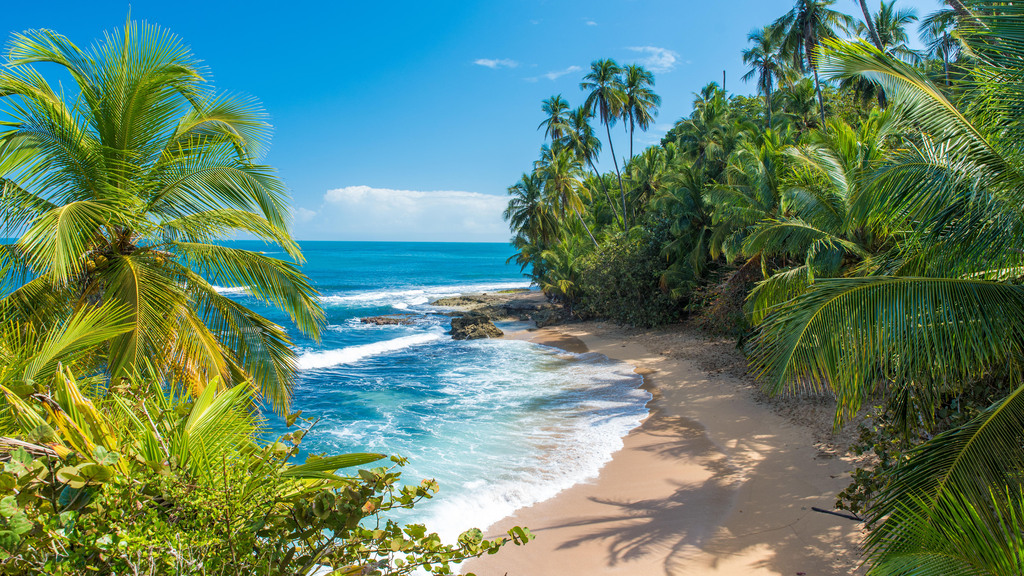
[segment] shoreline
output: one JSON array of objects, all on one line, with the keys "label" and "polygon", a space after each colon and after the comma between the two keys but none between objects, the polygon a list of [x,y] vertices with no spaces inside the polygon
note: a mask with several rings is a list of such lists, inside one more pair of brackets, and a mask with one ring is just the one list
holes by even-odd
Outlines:
[{"label": "shoreline", "polygon": [[849,483],[849,474],[856,464],[835,446],[849,443],[850,432],[835,438],[830,429],[832,409],[827,401],[764,402],[736,365],[736,352],[685,327],[649,330],[626,329],[602,322],[581,322],[505,335],[575,352],[592,351],[633,366],[652,395],[645,420],[622,439],[624,444],[601,469],[597,478],[569,487],[550,499],[522,509],[485,530],[486,537],[497,537],[516,524],[530,528],[538,538],[526,546],[505,548],[499,554],[466,562],[460,570],[485,576],[534,576],[574,574],[674,575],[679,574],[858,574],[861,523],[813,512],[811,506],[832,510],[837,493]]}]

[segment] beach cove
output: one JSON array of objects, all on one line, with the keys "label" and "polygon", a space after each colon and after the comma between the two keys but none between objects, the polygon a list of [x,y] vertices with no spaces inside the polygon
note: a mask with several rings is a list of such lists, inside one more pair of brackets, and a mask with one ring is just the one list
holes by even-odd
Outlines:
[{"label": "beach cove", "polygon": [[624,439],[625,445],[601,470],[598,476],[562,492],[551,499],[518,511],[485,532],[494,536],[514,525],[528,526],[537,537],[530,545],[466,563],[462,572],[516,576],[572,573],[629,575],[728,574],[746,575],[857,574],[862,523],[810,510],[813,506],[831,511],[838,492],[847,486],[853,463],[841,457],[834,443],[848,441],[849,430],[840,438],[831,436],[832,405],[827,401],[766,402],[743,376],[742,360],[732,342],[710,339],[685,326],[653,330],[626,329],[602,322],[581,322],[510,335],[542,344],[596,352],[635,366],[653,395],[648,418]]}]

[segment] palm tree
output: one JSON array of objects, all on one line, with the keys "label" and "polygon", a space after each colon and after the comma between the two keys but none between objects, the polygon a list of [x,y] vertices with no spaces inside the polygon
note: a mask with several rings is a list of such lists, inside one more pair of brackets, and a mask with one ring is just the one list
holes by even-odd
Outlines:
[{"label": "palm tree", "polygon": [[744,63],[750,66],[748,72],[741,77],[746,82],[756,78],[756,84],[759,92],[764,94],[767,125],[771,127],[772,115],[772,93],[775,85],[779,84],[790,76],[789,70],[782,60],[779,50],[780,46],[779,39],[771,27],[767,27],[748,33],[748,41],[754,45],[744,50],[742,55]]},{"label": "palm tree", "polygon": [[928,55],[941,60],[943,68],[944,83],[948,86],[950,85],[950,64],[957,59],[960,53],[961,44],[957,39],[956,30],[958,22],[957,13],[951,9],[945,9],[934,12],[921,21],[919,35]]},{"label": "palm tree", "polygon": [[[313,289],[296,264],[214,242],[241,232],[281,246],[295,262],[302,263],[301,252],[287,231],[287,190],[269,167],[258,164],[270,130],[256,102],[215,93],[188,48],[172,35],[154,26],[129,23],[88,52],[48,30],[14,35],[0,82],[0,93],[8,102],[8,116],[0,133],[0,176],[5,180],[2,216],[5,226],[25,231],[16,244],[1,248],[4,272],[19,268],[21,281],[3,302],[5,316],[49,324],[104,302],[129,307],[131,330],[107,342],[106,369],[116,379],[156,369],[159,377],[187,382],[195,395],[217,377],[228,385],[254,379],[277,412],[287,411],[296,358],[284,329],[218,293],[213,284],[241,286],[258,299],[286,310],[302,331],[316,337],[324,317]],[[56,64],[73,79],[81,95],[69,103],[35,69],[36,64]]]},{"label": "palm tree", "polygon": [[522,175],[519,181],[507,190],[510,197],[508,205],[502,215],[516,233],[521,233],[544,246],[551,245],[557,239],[558,229],[551,206],[544,201],[544,182],[534,173]]},{"label": "palm tree", "polygon": [[562,146],[557,145],[550,148],[543,149],[541,159],[535,164],[535,174],[542,180],[544,187],[544,193],[550,205],[557,206],[564,220],[566,209],[570,209],[575,215],[584,228],[596,248],[598,244],[581,213],[583,206],[582,199],[588,195],[588,191],[581,181],[583,175],[582,164],[576,155],[570,150]]},{"label": "palm tree", "polygon": [[894,114],[875,110],[856,130],[841,120],[832,118],[823,130],[812,133],[803,145],[788,147],[785,151],[793,165],[792,174],[785,178],[787,183],[781,193],[781,215],[758,222],[743,244],[743,251],[748,256],[759,254],[776,257],[787,264],[758,285],[747,298],[753,322],[758,324],[773,307],[798,295],[818,278],[863,274],[865,260],[889,246],[890,236],[887,229],[874,221],[872,197],[867,187],[871,177],[886,160],[886,143],[894,128]]},{"label": "palm tree", "polygon": [[853,26],[854,20],[850,16],[830,8],[837,0],[797,0],[795,6],[771,25],[774,32],[780,35],[784,53],[789,55],[795,68],[812,72],[819,105],[821,124],[825,122],[824,102],[815,57],[815,53],[819,45],[826,40],[836,38],[839,30],[844,30]]},{"label": "palm tree", "polygon": [[584,106],[596,116],[605,125],[610,149],[619,183],[623,214],[624,227],[629,230],[630,224],[626,216],[626,200],[620,171],[615,153],[610,131],[610,127],[623,113],[625,105],[625,96],[621,79],[622,68],[612,59],[594,61],[591,65],[591,70],[584,78],[580,85],[581,90],[590,92],[587,97]]},{"label": "palm tree", "polygon": [[711,178],[716,179],[720,176],[729,155],[739,140],[742,130],[733,117],[728,100],[716,83],[712,82],[696,94],[693,111],[690,117],[679,121],[670,132],[671,137],[678,145],[681,151],[689,155],[695,165],[706,170]]},{"label": "palm tree", "polygon": [[869,33],[870,38],[878,50],[884,50],[883,44],[875,27],[873,18],[867,5],[866,0],[859,0],[859,4],[861,8],[864,18],[864,22]]},{"label": "palm tree", "polygon": [[640,65],[627,65],[623,72],[624,110],[628,124],[630,135],[630,159],[634,156],[633,149],[634,131],[637,126],[642,130],[646,131],[657,115],[657,109],[661,103],[661,98],[652,89],[654,82],[654,75]]},{"label": "palm tree", "polygon": [[[611,199],[608,187],[594,163],[601,149],[601,142],[595,135],[590,120],[595,116],[585,105],[581,105],[569,113],[568,118],[569,129],[566,135],[566,147],[574,152],[579,160],[586,163],[598,178],[602,190],[615,219],[619,219],[619,213]],[[622,226],[625,227],[624,220]]]},{"label": "palm tree", "polygon": [[[919,70],[864,44],[831,44],[823,60],[822,71],[840,78],[859,74],[879,83],[901,111],[902,127],[920,136],[916,146],[903,148],[871,186],[875,216],[892,229],[904,231],[902,240],[881,260],[874,277],[817,280],[808,291],[772,312],[755,338],[754,361],[775,389],[794,386],[832,389],[844,414],[852,413],[871,390],[909,387],[922,398],[951,394],[989,375],[1017,384],[1024,373],[1024,291],[1019,284],[1024,257],[1024,170],[1019,153],[1022,85],[1020,67],[1024,52],[1015,39],[1024,8],[1011,3],[967,1],[981,25],[964,32],[964,41],[977,59],[968,84],[971,94],[962,104],[953,102]],[[1020,574],[1022,569],[1020,520],[1024,502],[1020,481],[1024,463],[1019,434],[1024,424],[1024,387],[1020,387],[967,424],[948,431],[919,446],[893,474],[868,516],[879,523],[866,542],[873,574]]]},{"label": "palm tree", "polygon": [[[879,10],[869,28],[876,47],[894,58],[913,63],[917,63],[921,57],[918,52],[908,46],[909,37],[905,27],[918,19],[913,9],[899,9],[895,8],[896,0],[892,0],[887,3],[882,0],[880,4]],[[884,92],[878,89],[876,84],[864,79],[855,78],[845,80],[842,85],[846,87],[851,87],[865,102],[876,96],[880,107],[885,107],[886,103]]]},{"label": "palm tree", "polygon": [[537,128],[545,128],[544,136],[554,141],[561,139],[569,129],[566,116],[569,106],[568,102],[560,94],[550,97],[542,102],[542,110],[545,114],[545,118]]}]

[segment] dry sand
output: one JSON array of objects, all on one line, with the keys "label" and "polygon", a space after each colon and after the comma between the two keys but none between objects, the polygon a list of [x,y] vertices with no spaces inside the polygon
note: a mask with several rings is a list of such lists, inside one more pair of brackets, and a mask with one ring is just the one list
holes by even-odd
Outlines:
[{"label": "dry sand", "polygon": [[485,531],[495,537],[516,524],[531,528],[537,539],[524,547],[507,547],[498,554],[467,563],[462,570],[483,576],[610,575],[824,575],[857,573],[861,523],[812,511],[811,506],[832,510],[836,494],[847,485],[854,463],[842,456],[850,434],[833,436],[830,429],[832,406],[827,400],[767,403],[744,375],[743,360],[730,342],[710,340],[687,328],[656,331],[625,330],[609,324],[586,322],[512,335],[578,352],[588,349],[634,365],[654,395],[649,418],[623,440],[625,445],[601,471],[599,477],[566,490],[550,500],[522,510]]}]

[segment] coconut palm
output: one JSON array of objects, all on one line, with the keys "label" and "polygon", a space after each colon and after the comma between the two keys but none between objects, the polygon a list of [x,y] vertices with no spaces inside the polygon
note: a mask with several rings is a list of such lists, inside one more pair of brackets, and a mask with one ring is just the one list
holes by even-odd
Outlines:
[{"label": "coconut palm", "polygon": [[960,54],[961,45],[957,37],[956,31],[958,20],[957,13],[951,9],[943,9],[930,14],[922,20],[919,31],[919,36],[925,47],[926,53],[933,58],[937,58],[942,62],[944,82],[948,87],[950,84],[950,64],[956,61]]},{"label": "coconut palm", "polygon": [[633,64],[626,66],[623,71],[624,110],[630,134],[630,159],[634,156],[633,147],[635,127],[639,127],[642,131],[646,131],[657,115],[657,109],[661,103],[661,98],[652,89],[654,82],[654,75],[642,66]]},{"label": "coconut palm", "polygon": [[[869,36],[876,47],[893,57],[907,62],[916,63],[920,61],[921,55],[915,50],[909,47],[909,36],[906,30],[907,26],[918,19],[913,9],[899,9],[895,8],[896,0],[892,0],[886,4],[884,0],[880,2],[879,10],[870,27],[871,32]],[[885,108],[886,102],[884,92],[878,89],[876,84],[861,78],[851,78],[843,81],[841,86],[850,88],[866,102],[873,98],[877,98],[879,105]],[[858,23],[862,35],[866,30]]]},{"label": "coconut palm", "polygon": [[519,181],[508,189],[509,199],[508,205],[503,213],[503,217],[513,231],[514,235],[512,242],[518,251],[513,258],[524,268],[538,264],[541,252],[556,241],[558,233],[558,225],[556,215],[551,206],[544,199],[543,181],[534,173],[522,175]]},{"label": "coconut palm", "polygon": [[[956,393],[965,384],[990,374],[1017,384],[1024,373],[1024,294],[1019,283],[1024,257],[1024,166],[1020,161],[1021,97],[1020,66],[1024,53],[1017,39],[1024,8],[1010,3],[967,1],[979,24],[963,31],[965,43],[977,59],[967,83],[969,94],[963,103],[952,102],[920,71],[865,44],[831,44],[821,67],[825,73],[840,77],[861,75],[879,83],[902,112],[903,127],[921,136],[917,145],[903,148],[872,185],[876,214],[894,229],[907,231],[876,276],[817,280],[808,291],[771,313],[755,338],[754,361],[775,389],[798,387],[829,388],[837,395],[842,413],[854,412],[868,392],[903,386],[924,397]],[[1022,568],[1020,545],[1021,480],[1024,464],[1019,432],[1024,425],[1024,388],[1019,388],[971,422],[943,434],[917,448],[892,475],[868,516],[879,523],[867,542],[873,574],[1018,574]]]},{"label": "coconut palm", "polygon": [[710,258],[709,244],[713,230],[712,219],[712,206],[705,201],[705,194],[710,184],[706,172],[691,165],[684,165],[673,176],[671,186],[652,201],[652,208],[662,217],[669,221],[671,238],[662,248],[661,254],[670,263],[659,282],[662,288],[668,290],[673,297],[685,297],[692,288],[691,282],[702,275]]},{"label": "coconut palm", "polygon": [[569,130],[566,113],[569,109],[569,103],[559,94],[551,97],[542,101],[542,110],[545,114],[545,118],[538,127],[538,129],[545,128],[544,136],[554,141],[561,139]]},{"label": "coconut palm", "polygon": [[583,208],[583,199],[590,194],[581,181],[584,175],[581,162],[571,149],[558,145],[542,150],[541,159],[535,163],[535,174],[543,182],[544,194],[549,205],[555,206],[564,220],[567,208],[573,212],[591,239],[596,248],[598,244],[581,212]]},{"label": "coconut palm", "polygon": [[[109,302],[129,307],[131,330],[107,341],[107,373],[119,379],[154,367],[161,378],[187,382],[192,393],[200,393],[207,382],[218,378],[229,385],[253,379],[277,411],[287,410],[296,359],[285,330],[217,292],[214,284],[244,287],[254,297],[286,310],[302,331],[316,337],[323,318],[314,290],[295,264],[215,242],[241,232],[280,246],[298,263],[303,257],[288,232],[287,190],[270,168],[257,163],[268,142],[269,126],[255,101],[215,93],[189,49],[172,35],[154,26],[129,23],[89,50],[82,50],[64,37],[46,30],[14,35],[0,81],[7,116],[0,134],[0,176],[5,180],[2,217],[6,226],[24,231],[17,243],[0,248],[0,269],[21,272],[15,289],[1,304],[7,317],[52,324],[78,311]],[[70,76],[80,94],[69,101],[51,87],[35,67],[52,63]]]},{"label": "coconut palm", "polygon": [[775,86],[779,85],[791,75],[790,69],[785,64],[779,51],[780,47],[779,39],[770,26],[750,32],[747,37],[752,46],[744,50],[742,54],[744,64],[750,65],[749,70],[741,78],[746,82],[756,79],[757,90],[764,96],[767,125],[771,126],[772,118],[772,94]]},{"label": "coconut palm", "polygon": [[728,99],[716,83],[712,82],[696,94],[693,111],[690,117],[679,121],[670,133],[671,137],[678,145],[681,151],[689,155],[695,165],[706,170],[713,179],[720,176],[729,155],[738,143],[743,127],[738,126],[731,112]]},{"label": "coconut palm", "polygon": [[748,256],[765,255],[788,263],[758,285],[748,298],[753,323],[759,323],[773,306],[790,300],[805,290],[815,279],[865,273],[864,263],[873,254],[885,249],[891,239],[885,228],[873,222],[873,199],[868,190],[870,178],[886,159],[886,145],[894,127],[894,114],[875,110],[857,130],[838,119],[830,119],[824,130],[812,133],[804,144],[787,148],[786,152],[793,165],[793,172],[781,194],[782,214],[758,223],[744,242],[743,251]]},{"label": "coconut palm", "polygon": [[867,5],[866,0],[859,0],[859,4],[861,8],[864,18],[864,24],[865,24],[871,40],[878,49],[884,51],[883,44],[875,27],[874,20]]},{"label": "coconut palm", "polygon": [[621,77],[622,69],[613,59],[605,59],[592,62],[590,72],[586,75],[580,85],[581,90],[590,91],[583,105],[605,125],[609,146],[620,187],[620,193],[622,204],[624,228],[628,229],[630,224],[626,216],[626,206],[625,191],[623,187],[621,174],[615,153],[610,131],[610,126],[618,120],[624,112],[625,102],[625,96]]},{"label": "coconut palm", "polygon": [[[594,134],[590,121],[595,116],[585,105],[581,105],[567,115],[569,128],[565,138],[565,146],[574,152],[580,161],[586,163],[595,174],[601,175],[594,163],[601,149],[601,142]],[[603,178],[597,177],[598,183],[607,201],[608,206],[612,212],[614,218],[619,221],[625,226],[624,222],[620,218],[615,202],[611,199],[608,186]]]},{"label": "coconut palm", "polygon": [[818,98],[820,118],[823,125],[825,121],[824,103],[815,56],[817,48],[823,41],[837,37],[839,31],[848,29],[854,25],[854,18],[831,8],[837,0],[797,0],[793,8],[770,25],[774,32],[780,35],[783,50],[792,60],[794,67],[813,74],[815,90]]}]

